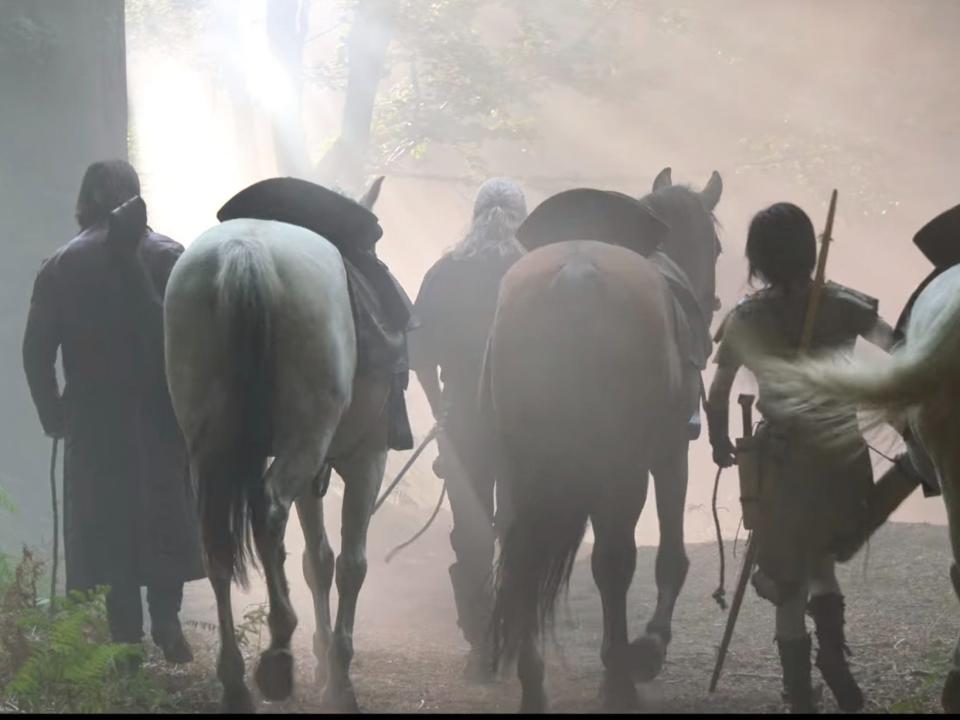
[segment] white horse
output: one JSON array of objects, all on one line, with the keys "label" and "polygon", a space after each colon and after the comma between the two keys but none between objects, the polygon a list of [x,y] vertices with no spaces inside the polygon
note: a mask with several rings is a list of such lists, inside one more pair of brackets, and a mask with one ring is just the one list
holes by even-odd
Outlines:
[{"label": "white horse", "polygon": [[[294,665],[289,643],[297,623],[283,567],[285,552],[283,541],[291,503],[296,502],[305,541],[303,569],[314,598],[316,625],[314,644],[320,681],[326,680],[324,700],[333,710],[356,711],[357,705],[349,674],[357,597],[366,573],[365,543],[370,516],[382,479],[387,451],[386,410],[390,376],[358,376],[356,338],[344,264],[339,251],[323,237],[301,227],[263,220],[231,220],[207,230],[182,254],[169,279],[164,302],[167,377],[176,415],[189,448],[192,477],[198,491],[207,570],[217,601],[221,647],[217,673],[224,689],[222,709],[229,712],[253,711],[252,699],[244,681],[244,662],[236,642],[230,597],[232,580],[246,584],[246,564],[253,557],[251,535],[262,565],[268,589],[271,644],[261,657],[254,677],[264,697],[271,700],[285,699],[292,691]],[[313,488],[327,461],[343,479],[342,547],[336,562],[323,525],[322,500]],[[339,599],[336,623],[331,631],[329,594],[335,570]],[[370,210],[380,189],[378,181],[360,203]]]},{"label": "white horse", "polygon": [[[925,287],[912,308],[903,344],[880,362],[857,361],[841,364],[831,357],[787,363],[780,361],[765,362],[760,371],[777,393],[779,408],[813,424],[825,442],[842,443],[859,430],[840,419],[856,407],[867,411],[867,424],[874,427],[885,421],[899,428],[908,427],[929,454],[937,473],[947,511],[953,557],[950,574],[954,590],[960,599],[960,409],[960,269],[959,265],[946,271]],[[958,641],[942,693],[942,706],[947,713],[960,713],[960,645]]]}]

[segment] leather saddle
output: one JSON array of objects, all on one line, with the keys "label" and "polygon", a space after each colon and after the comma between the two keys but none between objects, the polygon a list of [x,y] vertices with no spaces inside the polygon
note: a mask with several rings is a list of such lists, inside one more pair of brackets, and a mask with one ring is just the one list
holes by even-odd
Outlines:
[{"label": "leather saddle", "polygon": [[713,349],[708,324],[689,280],[683,270],[660,249],[669,234],[669,224],[645,199],[632,197],[623,193],[586,188],[563,191],[549,198],[536,207],[517,231],[517,240],[529,251],[550,244],[573,240],[593,240],[625,247],[650,259],[662,274],[673,294],[677,336],[684,353],[698,369],[703,370]]},{"label": "leather saddle", "polygon": [[412,442],[403,394],[408,382],[406,331],[410,328],[413,316],[411,300],[384,263],[376,256],[375,245],[383,233],[377,216],[353,200],[314,183],[292,177],[277,177],[257,182],[235,195],[216,214],[221,222],[243,218],[277,221],[299,226],[317,233],[337,247],[343,257],[357,339],[358,374],[392,373],[394,386],[389,399],[390,431],[389,445],[395,449],[410,449]]}]

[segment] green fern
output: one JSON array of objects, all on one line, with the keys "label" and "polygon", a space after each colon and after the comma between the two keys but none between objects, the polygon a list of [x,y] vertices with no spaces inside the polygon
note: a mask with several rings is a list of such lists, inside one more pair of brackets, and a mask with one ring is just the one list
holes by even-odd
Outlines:
[{"label": "green fern", "polygon": [[87,593],[72,592],[67,597],[56,599],[52,609],[41,605],[37,598],[36,582],[41,565],[24,549],[24,557],[17,569],[15,581],[7,589],[0,604],[0,655],[8,661],[0,665],[0,700],[24,712],[76,712],[155,711],[172,706],[172,700],[154,681],[139,670],[135,673],[123,672],[134,660],[143,658],[142,646],[110,643],[105,602],[107,587]]}]

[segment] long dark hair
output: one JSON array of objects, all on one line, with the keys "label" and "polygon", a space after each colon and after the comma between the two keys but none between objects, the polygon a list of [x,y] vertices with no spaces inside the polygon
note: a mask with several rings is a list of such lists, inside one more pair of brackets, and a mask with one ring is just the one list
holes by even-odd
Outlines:
[{"label": "long dark hair", "polygon": [[140,194],[140,181],[135,169],[125,160],[94,161],[87,169],[81,183],[76,206],[75,217],[81,229],[85,229],[91,226],[107,220],[112,210],[134,197]]},{"label": "long dark hair", "polygon": [[757,213],[752,220],[748,232],[746,251],[749,267],[748,281],[756,279],[772,286],[791,287],[809,279],[816,264],[816,241],[814,227],[808,215],[799,207],[791,203],[779,202]]}]

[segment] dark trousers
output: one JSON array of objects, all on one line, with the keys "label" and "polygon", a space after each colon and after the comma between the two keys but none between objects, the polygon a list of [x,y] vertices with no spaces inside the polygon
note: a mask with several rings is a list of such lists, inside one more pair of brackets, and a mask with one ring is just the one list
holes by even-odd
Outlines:
[{"label": "dark trousers", "polygon": [[[111,588],[106,597],[107,614],[112,640],[118,643],[140,643],[143,636],[143,613],[140,587],[135,585],[119,585]],[[177,622],[183,595],[183,583],[164,586],[147,586],[147,597],[152,633],[156,635],[157,628],[172,622]]]},{"label": "dark trousers", "polygon": [[495,476],[493,454],[477,412],[472,408],[452,407],[448,414],[439,443],[441,472],[445,479],[452,512],[454,526],[449,538],[457,560],[450,570],[460,626],[467,641],[473,644],[482,642],[490,612],[490,586],[495,542],[494,519]]}]

